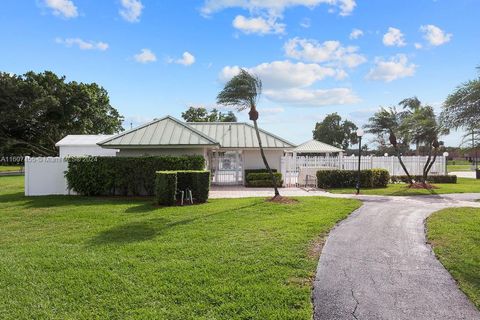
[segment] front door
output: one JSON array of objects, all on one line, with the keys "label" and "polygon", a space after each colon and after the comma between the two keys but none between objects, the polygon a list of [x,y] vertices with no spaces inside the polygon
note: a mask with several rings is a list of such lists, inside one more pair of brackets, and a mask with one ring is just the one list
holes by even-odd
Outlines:
[{"label": "front door", "polygon": [[224,151],[222,152],[216,151],[211,154],[210,168],[212,175],[212,184],[217,185],[243,185],[243,159],[242,155],[240,151]]}]

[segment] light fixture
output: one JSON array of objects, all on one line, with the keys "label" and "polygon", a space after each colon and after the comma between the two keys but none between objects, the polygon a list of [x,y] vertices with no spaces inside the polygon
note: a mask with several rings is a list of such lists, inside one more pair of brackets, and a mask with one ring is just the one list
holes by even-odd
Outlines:
[{"label": "light fixture", "polygon": [[384,153],[384,157],[388,157],[390,155],[388,153]]},{"label": "light fixture", "polygon": [[358,137],[362,137],[364,134],[364,130],[360,128],[358,129],[357,129],[356,133]]},{"label": "light fixture", "polygon": [[444,152],[443,155],[444,157],[448,157],[449,155],[449,153],[448,152]]}]

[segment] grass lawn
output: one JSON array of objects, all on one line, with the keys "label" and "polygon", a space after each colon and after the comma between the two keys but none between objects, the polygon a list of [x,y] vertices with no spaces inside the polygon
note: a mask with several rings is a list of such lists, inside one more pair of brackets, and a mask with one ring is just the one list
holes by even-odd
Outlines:
[{"label": "grass lawn", "polygon": [[0,172],[17,171],[21,171],[22,169],[22,167],[20,166],[8,166],[0,165]]},{"label": "grass lawn", "polygon": [[[433,190],[417,189],[409,189],[406,184],[390,184],[385,188],[381,188],[361,189],[361,194],[370,195],[404,196],[437,194],[456,193],[480,193],[480,180],[464,178],[458,178],[458,184],[433,184],[438,188]],[[355,188],[339,188],[337,189],[328,189],[328,191],[332,193],[351,194],[355,193]]]},{"label": "grass lawn", "polygon": [[282,204],[268,203],[258,198],[221,200],[211,200],[207,204],[188,207],[164,208],[154,207],[149,199],[94,198],[58,196],[27,198],[23,196],[23,177],[0,177],[0,319],[110,319],[312,319],[311,283],[318,261],[318,255],[313,248],[336,223],[361,205],[356,200],[319,198],[299,198],[299,204]]},{"label": "grass lawn", "polygon": [[471,165],[469,164],[457,164],[455,165],[447,165],[447,171],[450,172],[458,172],[465,171],[469,172],[473,170],[471,170]]},{"label": "grass lawn", "polygon": [[435,213],[427,219],[428,234],[428,238],[433,247],[435,253],[439,259],[446,268],[458,282],[461,289],[466,293],[476,306],[480,309],[480,208],[450,208]]}]

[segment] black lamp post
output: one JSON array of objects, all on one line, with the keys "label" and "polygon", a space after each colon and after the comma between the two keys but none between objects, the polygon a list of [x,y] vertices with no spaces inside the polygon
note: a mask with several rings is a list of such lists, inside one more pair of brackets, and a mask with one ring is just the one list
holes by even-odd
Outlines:
[{"label": "black lamp post", "polygon": [[356,194],[358,195],[360,192],[360,184],[361,166],[361,147],[362,136],[364,135],[364,131],[360,128],[359,128],[356,133],[358,137],[359,141],[359,145],[358,164],[358,171],[356,189]]}]

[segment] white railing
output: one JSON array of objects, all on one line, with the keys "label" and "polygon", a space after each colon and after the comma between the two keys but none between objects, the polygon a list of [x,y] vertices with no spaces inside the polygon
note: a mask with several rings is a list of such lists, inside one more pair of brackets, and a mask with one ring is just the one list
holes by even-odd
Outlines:
[{"label": "white railing", "polygon": [[[313,156],[301,157],[283,156],[281,162],[281,171],[284,182],[284,186],[296,186],[300,183],[299,176],[301,168],[318,168],[318,170],[338,169],[341,170],[358,170],[358,157],[354,156],[338,156],[334,157],[322,156]],[[365,156],[361,156],[361,170],[377,168],[388,170],[391,176],[398,175],[405,175],[404,171],[397,157],[391,156],[387,157]],[[402,159],[407,169],[411,175],[421,175],[423,172],[423,168],[427,160],[427,156],[404,156]],[[436,160],[430,171],[429,175],[443,175],[447,174],[446,165],[446,158],[440,155]]]}]

